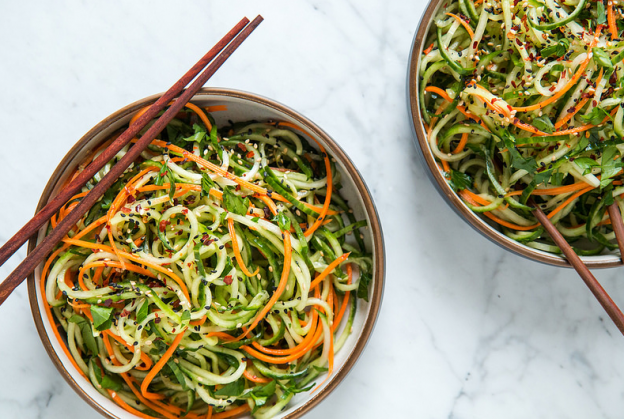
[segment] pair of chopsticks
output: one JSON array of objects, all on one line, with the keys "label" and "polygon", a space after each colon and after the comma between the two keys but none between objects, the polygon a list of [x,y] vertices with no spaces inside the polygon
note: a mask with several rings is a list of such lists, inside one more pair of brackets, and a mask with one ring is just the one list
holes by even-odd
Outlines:
[{"label": "pair of chopsticks", "polygon": [[173,100],[174,101],[158,120],[151,126],[129,150],[111,169],[107,174],[53,230],[0,285],[0,305],[12,292],[35,268],[65,236],[80,219],[113,184],[139,155],[189,101],[264,19],[259,15],[251,22],[245,17],[231,30],[125,131],[113,142],[87,167],[8,241],[0,249],[0,267],[32,236],[107,163]]},{"label": "pair of chopsticks", "polygon": [[[538,220],[548,232],[556,244],[561,250],[569,262],[583,280],[595,297],[599,302],[622,334],[624,334],[624,315],[618,307],[591,272],[550,220],[540,208],[532,202],[531,204],[534,208],[533,213]],[[608,207],[610,219],[615,232],[622,259],[624,257],[624,223],[618,206],[615,202]]]}]

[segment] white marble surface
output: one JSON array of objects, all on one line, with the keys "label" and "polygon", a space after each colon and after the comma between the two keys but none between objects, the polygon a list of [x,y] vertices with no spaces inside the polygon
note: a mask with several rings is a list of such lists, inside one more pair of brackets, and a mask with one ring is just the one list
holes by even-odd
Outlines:
[{"label": "white marble surface", "polygon": [[[252,91],[276,99],[308,115],[340,143],[361,170],[375,198],[385,232],[388,268],[384,302],[376,330],[358,364],[337,390],[307,417],[312,418],[382,417],[455,418],[621,418],[624,405],[624,341],[574,272],[545,266],[511,255],[491,244],[457,218],[437,194],[416,159],[406,107],[405,90],[406,67],[412,37],[426,3],[422,0],[366,0],[178,1],[37,1],[0,3],[0,197],[0,242],[4,242],[31,216],[47,178],[70,146],[98,121],[127,103],[167,88],[243,15],[263,14],[266,20],[209,84]],[[57,373],[38,339],[24,285],[0,309],[0,418],[98,418],[98,414],[77,396]],[[615,300],[624,304],[624,284],[619,269],[596,272]],[[0,270],[3,279],[25,254],[23,249]]]}]

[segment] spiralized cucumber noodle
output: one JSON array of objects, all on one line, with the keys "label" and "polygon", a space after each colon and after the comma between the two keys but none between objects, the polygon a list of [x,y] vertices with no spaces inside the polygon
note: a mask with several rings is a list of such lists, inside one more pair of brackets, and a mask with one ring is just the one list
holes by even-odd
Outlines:
[{"label": "spiralized cucumber noodle", "polygon": [[[368,290],[372,277],[372,257],[366,251],[362,231],[367,221],[357,220],[347,202],[340,196],[341,174],[322,146],[312,147],[299,127],[285,122],[257,121],[234,123],[217,128],[211,114],[189,103],[84,217],[56,248],[43,268],[41,285],[45,304],[55,333],[75,368],[103,395],[140,418],[226,418],[248,413],[257,418],[271,418],[284,409],[296,393],[316,390],[333,370],[334,354],[341,349],[350,334],[359,299],[368,300]],[[129,145],[106,166],[52,218],[52,227],[65,216],[128,150]],[[78,172],[104,149],[105,143],[78,167]],[[207,111],[221,112],[221,106]]]},{"label": "spiralized cucumber noodle", "polygon": [[624,42],[620,37],[624,24],[620,1],[554,0],[449,0],[438,9],[425,42],[419,69],[419,101],[431,150],[450,185],[470,208],[484,217],[508,236],[531,247],[553,253],[561,252],[531,213],[533,205],[539,205],[580,255],[595,255],[617,249],[607,209],[614,201],[624,211],[622,170],[624,103]]}]

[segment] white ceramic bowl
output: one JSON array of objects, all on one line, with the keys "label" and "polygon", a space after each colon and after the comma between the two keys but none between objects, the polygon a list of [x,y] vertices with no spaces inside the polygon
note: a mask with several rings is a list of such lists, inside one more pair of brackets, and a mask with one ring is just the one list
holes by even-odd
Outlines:
[{"label": "white ceramic bowl", "polygon": [[[322,388],[313,394],[307,393],[298,394],[278,417],[285,418],[297,418],[309,411],[328,395],[344,378],[359,357],[372,331],[381,304],[385,272],[383,238],[378,215],[368,189],[354,165],[344,152],[329,136],[313,123],[298,113],[274,101],[249,93],[225,89],[203,89],[193,98],[192,103],[204,106],[227,105],[227,110],[213,113],[219,127],[230,120],[235,121],[260,120],[286,121],[296,124],[304,129],[326,148],[329,154],[333,156],[342,175],[342,194],[348,201],[358,219],[367,219],[369,228],[362,230],[367,249],[373,253],[374,273],[370,293],[370,303],[360,300],[351,335],[343,348],[336,356],[334,372]],[[28,285],[31,308],[39,335],[51,359],[63,377],[78,394],[99,412],[109,418],[127,419],[136,417],[100,394],[73,366],[58,342],[44,308],[40,284],[41,264],[29,278]],[[155,95],[138,101],[119,110],[103,120],[78,141],[60,163],[43,191],[37,210],[41,209],[49,199],[57,194],[66,177],[86,155],[116,131],[126,125],[136,111],[154,102],[160,95]],[[44,236],[42,232],[29,242],[29,253]],[[47,231],[45,226],[41,231]]]},{"label": "white ceramic bowl", "polygon": [[[408,71],[407,88],[408,107],[412,123],[413,134],[420,161],[437,191],[458,215],[476,230],[501,247],[519,255],[536,261],[555,266],[571,267],[566,258],[560,255],[532,248],[505,235],[494,223],[472,211],[457,194],[453,191],[437,166],[436,159],[430,149],[427,139],[426,130],[423,123],[419,101],[419,68],[423,50],[427,47],[426,43],[433,20],[441,7],[444,7],[444,0],[429,0],[414,37],[410,54]],[[581,256],[582,261],[590,268],[608,268],[622,265],[622,260],[617,250],[593,256]]]}]

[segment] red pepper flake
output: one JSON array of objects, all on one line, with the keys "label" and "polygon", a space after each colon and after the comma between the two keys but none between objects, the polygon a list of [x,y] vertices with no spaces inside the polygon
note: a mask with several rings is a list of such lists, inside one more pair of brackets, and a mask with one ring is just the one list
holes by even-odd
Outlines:
[{"label": "red pepper flake", "polygon": [[242,143],[238,143],[237,145],[241,151],[247,151],[247,150],[244,144]]},{"label": "red pepper flake", "polygon": [[131,211],[131,209],[126,207],[122,208],[121,207],[121,212],[126,213],[130,213]]},{"label": "red pepper flake", "polygon": [[514,88],[518,88],[517,87],[516,83],[512,80],[511,83],[512,84]]},{"label": "red pepper flake", "polygon": [[248,158],[252,158],[254,157],[254,153],[251,151],[247,153],[246,156]]},{"label": "red pepper flake", "polygon": [[187,213],[188,215],[188,209],[185,208],[181,210],[182,213],[186,215]]},{"label": "red pepper flake", "polygon": [[120,317],[127,317],[130,313],[130,312],[124,309],[120,314]]},{"label": "red pepper flake", "polygon": [[232,276],[230,275],[228,275],[224,277],[224,283],[227,285],[231,285],[232,283]]},{"label": "red pepper flake", "polygon": [[551,90],[551,92],[555,90],[556,86],[555,84],[553,87],[552,85],[549,89],[550,92]]},{"label": "red pepper flake", "polygon": [[113,302],[112,299],[109,299],[105,300],[103,304],[104,304],[104,306],[108,308],[109,307],[111,306]]},{"label": "red pepper flake", "polygon": [[492,98],[491,101],[492,105],[493,104],[497,101],[497,98]]},{"label": "red pepper flake", "polygon": [[241,186],[237,184],[235,188],[235,191],[239,191],[241,190]]},{"label": "red pepper flake", "polygon": [[129,203],[132,203],[136,201],[136,198],[134,196],[130,195],[127,199],[128,204]]},{"label": "red pepper flake", "polygon": [[170,221],[166,220],[164,220],[159,223],[159,228],[160,232],[165,232],[166,228],[166,226],[170,224]]}]

